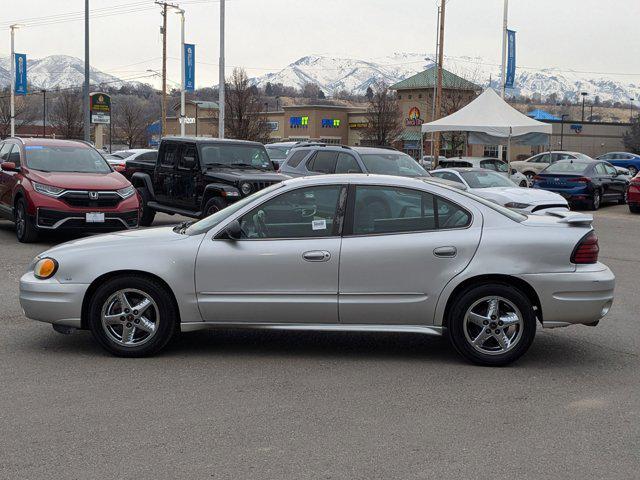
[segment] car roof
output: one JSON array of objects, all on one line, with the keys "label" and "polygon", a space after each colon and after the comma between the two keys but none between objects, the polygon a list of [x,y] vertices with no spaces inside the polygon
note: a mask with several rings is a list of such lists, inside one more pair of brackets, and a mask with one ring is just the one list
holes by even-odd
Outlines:
[{"label": "car roof", "polygon": [[34,138],[10,137],[4,140],[16,140],[21,141],[23,145],[28,146],[71,146],[89,148],[93,148],[93,146],[81,140],[54,139],[42,138]]},{"label": "car roof", "polygon": [[496,157],[481,157],[465,156],[463,157],[453,157],[440,160],[442,162],[447,162],[447,161],[451,162],[456,161],[471,161],[492,160],[500,160]]},{"label": "car roof", "polygon": [[498,174],[498,173],[493,170],[474,167],[451,167],[449,168],[437,169],[432,172],[446,171],[463,172],[492,172]]},{"label": "car roof", "polygon": [[360,154],[364,154],[387,153],[400,153],[404,154],[405,153],[392,148],[370,147],[350,147],[355,151]]},{"label": "car roof", "polygon": [[162,141],[169,140],[169,141],[186,142],[198,143],[215,144],[227,144],[231,145],[235,144],[240,145],[265,146],[261,143],[252,141],[232,139],[223,139],[210,137],[180,136],[168,136],[162,138]]},{"label": "car roof", "polygon": [[277,142],[266,144],[265,143],[265,147],[289,147],[298,144],[299,142],[292,141],[290,142]]}]

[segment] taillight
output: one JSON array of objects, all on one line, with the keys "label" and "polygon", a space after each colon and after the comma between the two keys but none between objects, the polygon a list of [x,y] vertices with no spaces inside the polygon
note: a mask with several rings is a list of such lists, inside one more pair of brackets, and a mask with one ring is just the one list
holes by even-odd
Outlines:
[{"label": "taillight", "polygon": [[599,250],[598,238],[594,231],[591,231],[581,239],[579,243],[576,246],[571,256],[571,262],[577,264],[590,264],[597,263]]},{"label": "taillight", "polygon": [[543,177],[540,176],[540,175],[536,175],[533,177],[533,181],[541,181]]},{"label": "taillight", "polygon": [[577,178],[569,180],[574,183],[589,183],[590,181],[590,179],[586,177],[579,177]]}]

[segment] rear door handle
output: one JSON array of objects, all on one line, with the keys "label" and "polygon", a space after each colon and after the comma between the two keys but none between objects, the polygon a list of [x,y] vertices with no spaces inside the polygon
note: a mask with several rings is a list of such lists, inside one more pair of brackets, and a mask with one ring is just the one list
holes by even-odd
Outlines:
[{"label": "rear door handle", "polygon": [[314,262],[326,262],[331,258],[331,254],[327,251],[317,250],[303,252],[302,256],[305,261]]},{"label": "rear door handle", "polygon": [[452,246],[443,246],[434,249],[433,254],[437,257],[442,257],[446,258],[455,257],[457,253],[457,251],[456,247]]}]

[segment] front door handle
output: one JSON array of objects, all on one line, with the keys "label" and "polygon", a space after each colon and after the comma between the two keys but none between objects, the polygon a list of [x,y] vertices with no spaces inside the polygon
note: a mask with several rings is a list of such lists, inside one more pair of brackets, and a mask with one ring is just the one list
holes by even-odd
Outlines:
[{"label": "front door handle", "polygon": [[302,254],[303,259],[310,262],[326,262],[331,258],[331,254],[327,251],[317,250],[307,251]]},{"label": "front door handle", "polygon": [[452,246],[443,246],[434,249],[433,253],[436,257],[440,257],[447,258],[455,257],[457,253],[457,251],[456,247]]}]

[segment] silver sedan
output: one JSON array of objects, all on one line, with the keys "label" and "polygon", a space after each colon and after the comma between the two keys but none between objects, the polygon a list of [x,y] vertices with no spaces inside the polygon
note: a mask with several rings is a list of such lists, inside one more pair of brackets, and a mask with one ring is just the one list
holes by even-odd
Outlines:
[{"label": "silver sedan", "polygon": [[289,180],[264,189],[196,223],[83,238],[52,248],[37,257],[20,281],[20,300],[27,317],[52,324],[58,332],[69,333],[75,329],[89,329],[100,344],[116,356],[142,356],[160,351],[177,332],[232,327],[294,330],[400,332],[448,336],[458,352],[475,363],[500,366],[523,356],[534,339],[537,323],[550,328],[576,324],[597,325],[613,302],[614,276],[598,259],[598,245],[590,216],[566,211],[528,217],[447,185],[408,178],[368,175],[330,175]]}]

